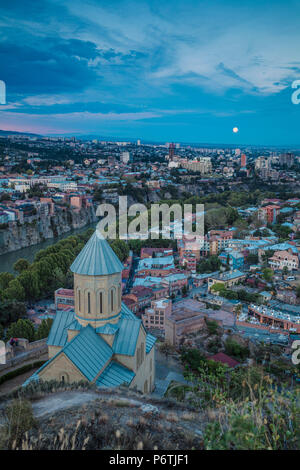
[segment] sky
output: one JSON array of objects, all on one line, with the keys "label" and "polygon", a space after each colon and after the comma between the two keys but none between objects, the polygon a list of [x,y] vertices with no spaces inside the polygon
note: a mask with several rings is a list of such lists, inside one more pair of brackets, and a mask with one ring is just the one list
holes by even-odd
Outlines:
[{"label": "sky", "polygon": [[[6,104],[0,104],[0,129],[51,135],[93,135],[100,138],[140,139],[146,141],[201,143],[221,143],[263,145],[300,145],[300,106],[292,103],[292,82],[300,79],[300,0],[221,0],[137,0],[67,0],[31,0],[2,2],[0,4],[0,79],[6,83]],[[239,132],[233,133],[233,127],[238,127]]]}]

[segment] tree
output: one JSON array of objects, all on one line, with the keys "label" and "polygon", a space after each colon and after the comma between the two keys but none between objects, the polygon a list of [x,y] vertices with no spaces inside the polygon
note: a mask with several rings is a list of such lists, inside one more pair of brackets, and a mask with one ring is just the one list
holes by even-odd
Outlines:
[{"label": "tree", "polygon": [[24,303],[22,302],[13,301],[9,300],[5,300],[5,301],[0,302],[0,324],[4,327],[6,327],[13,322],[14,322],[26,315],[26,307]]},{"label": "tree", "polygon": [[236,357],[237,359],[244,360],[249,355],[249,351],[247,347],[241,345],[232,339],[228,338],[225,343],[225,351],[228,355]]},{"label": "tree", "polygon": [[45,319],[43,319],[36,332],[36,340],[47,338],[50,332],[51,327],[53,323],[53,319],[49,318]]},{"label": "tree", "polygon": [[283,275],[287,275],[288,274],[288,270],[287,266],[284,266],[282,271]]},{"label": "tree", "polygon": [[4,329],[2,325],[0,323],[0,341],[3,340],[4,336]]},{"label": "tree", "polygon": [[101,202],[103,198],[103,192],[101,188],[99,187],[98,186],[94,192],[93,196],[93,200],[96,202]]},{"label": "tree", "polygon": [[125,261],[129,254],[129,248],[127,244],[124,240],[115,240],[110,243],[111,247],[114,251],[121,261]]},{"label": "tree", "polygon": [[226,288],[224,284],[222,283],[218,283],[218,282],[214,284],[213,285],[211,288],[212,293],[213,292],[222,293],[227,290],[226,289]]},{"label": "tree", "polygon": [[4,290],[3,295],[5,299],[11,300],[24,301],[25,299],[25,293],[24,289],[22,285],[17,279],[12,279],[9,283],[8,287]]},{"label": "tree", "polygon": [[25,293],[25,298],[29,300],[35,300],[38,298],[40,290],[39,289],[39,280],[36,272],[32,271],[23,271],[18,277],[18,281],[20,282],[24,289]]},{"label": "tree", "polygon": [[272,279],[274,274],[272,270],[273,269],[267,268],[266,267],[263,271],[263,275],[264,279],[268,282],[271,282]]},{"label": "tree", "polygon": [[187,287],[185,284],[182,289],[182,296],[186,296],[188,291],[187,288]]},{"label": "tree", "polygon": [[29,343],[35,340],[35,331],[33,323],[30,320],[26,319],[19,319],[16,323],[12,323],[8,328],[6,334],[6,339],[8,340],[15,337],[18,338],[23,338],[28,339]]},{"label": "tree", "polygon": [[10,273],[6,272],[2,272],[1,274],[0,272],[0,289],[3,290],[7,288],[9,284],[10,281],[14,279],[14,276]]},{"label": "tree", "polygon": [[20,273],[29,268],[30,264],[27,259],[21,258],[15,263],[14,263],[13,267],[16,272]]}]

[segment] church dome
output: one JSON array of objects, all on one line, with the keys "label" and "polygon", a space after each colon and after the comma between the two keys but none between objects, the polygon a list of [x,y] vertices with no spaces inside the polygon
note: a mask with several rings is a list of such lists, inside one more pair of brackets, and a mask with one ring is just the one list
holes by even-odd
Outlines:
[{"label": "church dome", "polygon": [[117,273],[121,273],[123,269],[123,265],[109,244],[98,229],[97,229],[71,265],[70,270],[75,274],[93,276],[111,275]]}]

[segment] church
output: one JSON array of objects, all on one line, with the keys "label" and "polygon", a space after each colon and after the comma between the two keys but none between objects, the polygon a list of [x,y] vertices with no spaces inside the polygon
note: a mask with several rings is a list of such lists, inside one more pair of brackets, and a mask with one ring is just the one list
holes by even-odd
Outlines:
[{"label": "church", "polygon": [[153,392],[155,380],[155,337],[145,331],[143,324],[121,300],[122,290],[122,275],[123,265],[101,233],[97,229],[69,268],[74,273],[74,290],[75,302],[74,311],[58,311],[54,320],[47,342],[49,359],[24,385],[33,380],[38,381],[45,381],[56,380],[62,382],[72,382],[87,381],[101,388],[106,387],[116,387],[124,383],[129,387],[145,393]]}]

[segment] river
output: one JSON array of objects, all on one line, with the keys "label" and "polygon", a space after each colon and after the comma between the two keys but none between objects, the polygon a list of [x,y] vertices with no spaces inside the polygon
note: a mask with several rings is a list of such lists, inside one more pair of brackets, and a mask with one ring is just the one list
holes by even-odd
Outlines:
[{"label": "river", "polygon": [[74,235],[82,233],[89,229],[89,228],[96,227],[97,222],[93,223],[85,226],[81,228],[72,230],[61,235],[55,238],[48,239],[38,244],[34,245],[15,251],[0,255],[0,272],[8,272],[16,274],[13,269],[13,266],[16,261],[21,258],[27,259],[31,263],[34,259],[35,255],[39,250],[44,249],[62,239],[66,238],[71,235]]}]

